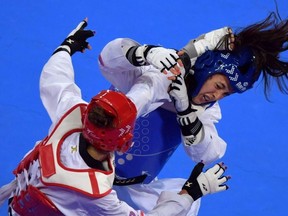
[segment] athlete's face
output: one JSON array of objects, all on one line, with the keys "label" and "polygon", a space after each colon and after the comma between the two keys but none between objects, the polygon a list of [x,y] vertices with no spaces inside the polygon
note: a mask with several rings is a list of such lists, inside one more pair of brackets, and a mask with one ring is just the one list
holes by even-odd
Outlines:
[{"label": "athlete's face", "polygon": [[214,74],[206,80],[199,92],[198,95],[192,98],[193,103],[198,104],[204,104],[216,101],[221,99],[231,94],[232,93],[232,89],[226,76],[221,74]]}]

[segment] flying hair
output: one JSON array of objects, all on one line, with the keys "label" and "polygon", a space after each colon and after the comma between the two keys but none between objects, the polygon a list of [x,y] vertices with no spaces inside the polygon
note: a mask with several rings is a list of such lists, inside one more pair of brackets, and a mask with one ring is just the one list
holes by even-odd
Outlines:
[{"label": "flying hair", "polygon": [[[237,52],[245,48],[249,48],[252,52],[255,57],[255,61],[254,59],[256,69],[255,76],[261,74],[264,84],[264,92],[267,99],[271,90],[271,81],[275,80],[279,89],[282,93],[288,94],[288,87],[287,83],[288,75],[288,62],[283,59],[284,52],[288,50],[288,19],[282,20],[279,14],[277,8],[276,12],[271,12],[264,20],[257,23],[252,24],[244,28],[240,28],[234,32],[235,36],[235,39],[233,52]],[[228,38],[223,38],[222,42]]]}]

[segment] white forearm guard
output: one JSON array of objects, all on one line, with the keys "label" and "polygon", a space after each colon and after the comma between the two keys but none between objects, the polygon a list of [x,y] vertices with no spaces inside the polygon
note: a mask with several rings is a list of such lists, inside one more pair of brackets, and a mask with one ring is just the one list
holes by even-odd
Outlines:
[{"label": "white forearm guard", "polygon": [[204,136],[204,132],[202,123],[198,118],[194,110],[191,112],[185,115],[180,115],[178,112],[177,116],[177,120],[179,124],[181,131],[183,141],[185,145],[190,146],[194,144],[194,145],[198,143],[202,140]]}]

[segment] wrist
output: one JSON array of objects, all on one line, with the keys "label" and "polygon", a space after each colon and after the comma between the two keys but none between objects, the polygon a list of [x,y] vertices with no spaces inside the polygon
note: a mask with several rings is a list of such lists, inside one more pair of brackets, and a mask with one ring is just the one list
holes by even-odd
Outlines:
[{"label": "wrist", "polygon": [[58,52],[61,51],[65,51],[70,54],[68,55],[71,55],[71,50],[69,46],[65,45],[60,45],[62,46],[57,47],[53,53],[52,55],[53,55]]},{"label": "wrist", "polygon": [[190,194],[186,191],[188,190],[183,189],[177,194],[181,195],[186,194]]},{"label": "wrist", "polygon": [[182,189],[179,193],[179,195],[185,195],[187,194],[195,201],[203,196],[202,192],[199,186],[198,182],[194,181],[190,181],[190,179],[188,179],[185,184],[182,188]]},{"label": "wrist", "polygon": [[145,56],[144,52],[145,54],[147,47],[148,46],[144,45],[142,46],[138,46],[136,50],[135,48],[134,57],[134,61],[132,61],[136,63],[140,66],[146,65],[147,63]]},{"label": "wrist", "polygon": [[134,46],[130,47],[126,53],[126,57],[131,64],[135,66],[140,66],[147,65],[147,61],[146,58],[148,46],[147,45],[143,45],[141,46]]},{"label": "wrist", "polygon": [[198,54],[194,44],[196,40],[192,39],[194,40],[190,40],[188,44],[185,46],[184,46],[182,50],[186,53],[187,53],[190,59],[197,57],[198,57]]},{"label": "wrist", "polygon": [[156,48],[159,46],[149,45],[143,45],[141,46],[140,46],[136,49],[135,54],[137,61],[139,60],[137,59],[141,59],[141,61],[145,61],[138,64],[144,65],[151,64],[151,62],[152,60],[149,61],[149,57],[148,55],[151,49]]},{"label": "wrist", "polygon": [[190,105],[188,101],[188,100],[179,101],[179,99],[175,104],[175,106],[176,110],[179,115],[185,115],[191,112],[191,109],[189,109]]},{"label": "wrist", "polygon": [[184,108],[181,112],[181,110],[177,110],[178,117],[179,116],[185,116],[191,113],[192,112],[196,112],[197,110],[192,108],[190,102],[185,110]]}]

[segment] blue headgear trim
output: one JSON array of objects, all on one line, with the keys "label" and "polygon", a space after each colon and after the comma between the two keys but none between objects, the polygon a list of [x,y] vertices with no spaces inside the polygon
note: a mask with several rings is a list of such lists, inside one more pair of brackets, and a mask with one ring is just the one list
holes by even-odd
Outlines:
[{"label": "blue headgear trim", "polygon": [[207,50],[202,56],[198,57],[194,65],[194,76],[197,84],[196,88],[192,91],[192,97],[196,96],[199,92],[205,81],[211,76],[215,74],[221,74],[225,75],[228,79],[233,90],[238,93],[242,93],[247,90],[251,88],[258,77],[255,80],[255,74],[256,68],[253,61],[255,57],[252,54],[249,49],[244,49],[241,51],[236,53],[227,51],[213,51]]}]

